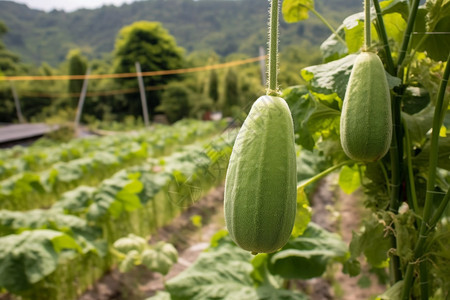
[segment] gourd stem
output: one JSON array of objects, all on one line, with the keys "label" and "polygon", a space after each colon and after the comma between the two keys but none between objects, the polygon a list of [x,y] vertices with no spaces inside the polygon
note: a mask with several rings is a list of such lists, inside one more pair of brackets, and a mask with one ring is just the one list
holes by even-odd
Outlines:
[{"label": "gourd stem", "polygon": [[[427,184],[427,189],[423,214],[422,221],[417,242],[414,251],[414,255],[412,261],[410,261],[407,268],[402,293],[402,299],[407,300],[412,287],[415,262],[420,259],[423,254],[425,243],[428,237],[429,232],[431,231],[436,223],[432,223],[429,221],[437,222],[441,216],[439,215],[432,216],[432,207],[435,191],[436,172],[438,157],[438,150],[439,134],[442,124],[444,115],[447,109],[447,105],[443,105],[445,93],[450,73],[450,54],[449,54],[442,79],[439,88],[437,96],[432,128],[431,139],[429,165],[429,170]],[[447,194],[446,196],[442,201],[448,202]],[[441,209],[441,204],[438,208]],[[442,210],[440,214],[444,211]]]},{"label": "gourd stem", "polygon": [[355,161],[349,160],[347,160],[331,167],[312,177],[301,182],[299,183],[301,184],[297,185],[297,189],[303,188],[312,183],[324,177],[339,168],[345,165],[349,165],[350,164],[355,163]]},{"label": "gourd stem", "polygon": [[364,10],[365,14],[364,25],[364,34],[365,32],[364,46],[363,51],[368,51],[371,45],[371,26],[370,7],[370,0],[364,0]]},{"label": "gourd stem", "polygon": [[379,28],[379,32],[381,39],[383,43],[383,47],[386,55],[386,64],[388,73],[394,76],[395,76],[395,68],[390,48],[386,30],[379,2],[378,0],[373,0],[374,7],[377,15],[377,24]]},{"label": "gourd stem", "polygon": [[268,86],[267,95],[277,96],[277,77],[278,65],[277,61],[278,49],[278,20],[279,0],[272,0],[270,10],[270,16],[269,41],[269,47],[268,51],[269,55],[268,70]]},{"label": "gourd stem", "polygon": [[306,7],[321,20],[324,25],[328,27],[330,30],[342,44],[346,46],[347,45],[345,41],[337,32],[322,15],[313,8],[312,8],[305,6]]},{"label": "gourd stem", "polygon": [[[401,66],[406,56],[406,52],[408,47],[411,35],[414,25],[420,0],[413,0],[412,8],[409,15],[408,20],[407,26],[404,34],[402,44],[399,53],[397,65],[398,68],[402,68]],[[402,79],[403,79],[402,76],[398,76]]]}]

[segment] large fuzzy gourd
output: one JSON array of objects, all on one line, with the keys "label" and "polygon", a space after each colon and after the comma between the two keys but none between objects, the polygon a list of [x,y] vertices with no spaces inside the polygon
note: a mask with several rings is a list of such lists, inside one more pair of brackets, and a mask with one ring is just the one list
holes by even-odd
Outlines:
[{"label": "large fuzzy gourd", "polygon": [[367,52],[362,52],[356,59],[349,80],[345,95],[340,123],[340,135],[341,143],[345,153],[353,160],[368,162],[373,162],[383,157],[389,149],[392,137],[392,124],[390,95],[389,88],[383,65],[379,57],[375,53]]},{"label": "large fuzzy gourd", "polygon": [[253,105],[237,136],[230,159],[226,177],[224,206],[226,225],[231,237],[241,248],[256,253],[268,253],[273,252],[284,246],[289,238],[293,228],[296,212],[296,159],[294,139],[293,123],[289,107],[283,98],[271,96],[262,96]]}]

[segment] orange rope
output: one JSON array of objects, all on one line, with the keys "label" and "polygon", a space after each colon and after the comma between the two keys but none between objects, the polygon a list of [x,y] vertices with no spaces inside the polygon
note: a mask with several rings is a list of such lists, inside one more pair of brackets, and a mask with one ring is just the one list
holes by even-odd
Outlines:
[{"label": "orange rope", "polygon": [[[37,93],[22,91],[19,96],[31,97],[42,98],[50,98],[71,97],[79,97],[81,93],[57,93],[53,94],[49,93]],[[126,94],[135,93],[139,92],[139,89],[127,89],[115,90],[101,91],[97,91],[87,92],[86,95],[87,97],[104,96],[111,95]],[[150,87],[146,87],[145,90],[149,91],[160,90],[165,88],[165,86],[152,86]]]},{"label": "orange rope", "polygon": [[[0,81],[6,81],[41,80],[60,80],[83,79],[87,78],[88,79],[116,78],[124,78],[137,77],[137,73],[117,73],[115,74],[101,74],[79,75],[64,75],[42,76],[0,76]],[[213,65],[180,69],[168,70],[155,71],[143,72],[141,73],[143,77],[168,75],[175,74],[189,73],[210,70],[230,67],[254,62],[264,60],[266,56],[257,57]]]}]

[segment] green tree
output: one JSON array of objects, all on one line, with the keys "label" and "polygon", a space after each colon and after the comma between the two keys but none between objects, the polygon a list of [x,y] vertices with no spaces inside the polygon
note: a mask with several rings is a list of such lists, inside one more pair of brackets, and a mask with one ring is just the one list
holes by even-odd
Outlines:
[{"label": "green tree", "polygon": [[159,111],[164,112],[169,122],[173,123],[185,117],[189,116],[191,105],[190,105],[192,93],[190,89],[184,84],[179,82],[171,82],[162,94],[161,99],[161,105],[158,106],[156,110]]},{"label": "green tree", "polygon": [[227,73],[225,79],[224,103],[224,105],[223,112],[224,116],[231,116],[232,112],[233,106],[238,106],[240,101],[239,100],[239,94],[238,77],[236,73],[233,69],[230,68]]},{"label": "green tree", "polygon": [[[19,65],[20,61],[19,56],[8,50],[6,48],[3,42],[0,39],[0,70],[3,74],[8,75],[16,74],[20,69]],[[0,38],[2,38],[4,34],[8,33],[8,29],[4,23],[0,21]]]},{"label": "green tree", "polygon": [[[121,29],[116,40],[114,58],[114,72],[121,73],[136,72],[135,61],[140,63],[142,72],[151,71],[170,70],[182,67],[183,56],[184,50],[176,45],[176,41],[160,23],[156,22],[139,21],[132,24]],[[129,113],[135,115],[142,114],[141,102],[136,100],[140,93],[135,93],[129,94],[125,97],[126,103],[121,103],[115,108]],[[160,76],[144,77],[144,83],[146,87],[157,87],[166,84],[177,76],[174,75]],[[153,115],[154,109],[160,102],[160,96],[158,92],[154,91],[152,92],[147,92],[148,105],[151,115]],[[127,88],[138,88],[138,83],[136,78],[126,78],[119,81]]]},{"label": "green tree", "polygon": [[218,83],[218,75],[216,70],[211,70],[209,80],[209,97],[214,103],[215,104],[217,103],[219,98]]},{"label": "green tree", "polygon": [[[71,49],[67,55],[67,59],[69,63],[69,75],[85,75],[87,68],[87,60],[82,54],[80,49]],[[69,80],[68,91],[70,93],[80,93],[83,85],[83,80],[76,79],[74,80]]]},{"label": "green tree", "polygon": [[[16,75],[21,72],[25,68],[20,62],[19,56],[8,50],[3,43],[1,39],[8,31],[8,29],[4,23],[0,21],[0,76],[5,75]],[[2,105],[0,105],[0,120],[3,122],[12,122],[17,120],[17,116],[10,85],[8,82],[4,81],[0,83],[0,97]]]}]

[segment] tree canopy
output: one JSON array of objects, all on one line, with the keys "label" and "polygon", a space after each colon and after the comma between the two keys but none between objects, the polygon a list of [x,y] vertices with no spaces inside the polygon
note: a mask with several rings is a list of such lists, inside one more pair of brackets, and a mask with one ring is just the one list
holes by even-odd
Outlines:
[{"label": "tree canopy", "polygon": [[[174,37],[158,22],[138,21],[121,29],[115,42],[114,61],[114,73],[131,73],[136,72],[135,62],[140,62],[142,72],[176,69],[183,66],[183,60],[184,50],[180,47],[178,47]],[[144,77],[144,83],[146,87],[158,87],[166,84],[175,78],[175,75],[167,75],[161,76]],[[134,100],[137,94],[129,94],[127,107],[131,110],[130,113],[137,113],[142,110],[139,102]],[[153,113],[154,109],[160,102],[158,93],[154,92],[148,92],[147,94],[151,100],[149,104],[150,112]],[[120,79],[127,88],[134,88],[138,86],[136,78],[131,78],[127,79]]]}]

